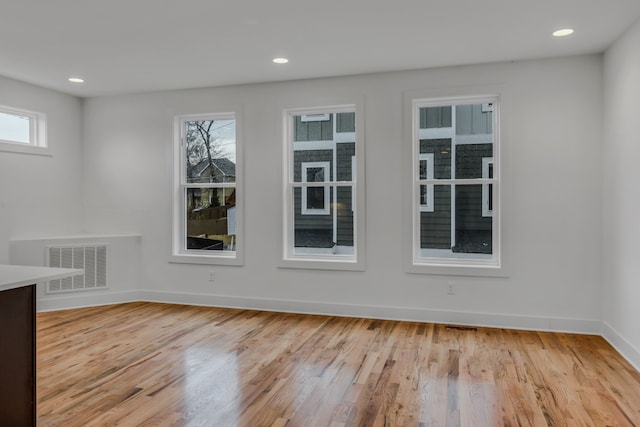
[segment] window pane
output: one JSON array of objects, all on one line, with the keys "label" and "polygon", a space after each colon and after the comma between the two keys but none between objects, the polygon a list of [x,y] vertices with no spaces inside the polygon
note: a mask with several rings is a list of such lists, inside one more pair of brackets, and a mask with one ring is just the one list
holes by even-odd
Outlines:
[{"label": "window pane", "polygon": [[326,206],[325,205],[325,187],[307,187],[305,190],[307,194],[305,208],[308,210],[315,209],[324,210]]},{"label": "window pane", "polygon": [[185,123],[185,154],[187,183],[227,183],[236,181],[236,125],[235,120],[204,120],[202,121],[189,121]]},{"label": "window pane", "polygon": [[453,252],[462,253],[492,254],[492,218],[482,217],[482,185],[457,185],[455,188],[455,201],[456,205],[455,214],[455,244],[453,248]]},{"label": "window pane", "polygon": [[432,212],[420,212],[420,257],[429,257],[485,259],[490,258],[492,253],[492,218],[483,216],[483,194],[482,185],[434,185],[434,208]]},{"label": "window pane", "polygon": [[483,176],[483,158],[492,157],[493,155],[493,144],[462,144],[456,146],[456,160],[455,164],[456,174],[455,179],[462,179],[488,178],[488,176]]},{"label": "window pane", "polygon": [[314,114],[310,115],[304,115],[294,116],[294,141],[332,141],[334,136],[333,133],[333,114]]},{"label": "window pane", "polygon": [[355,132],[355,112],[348,113],[338,113],[336,116],[336,131],[340,133],[343,132]]},{"label": "window pane", "polygon": [[354,195],[352,187],[336,187],[337,196],[336,211],[337,213],[336,230],[337,244],[337,253],[342,254],[353,254],[354,240],[354,216],[355,208],[353,195]]},{"label": "window pane", "polygon": [[493,133],[492,128],[492,118],[493,110],[484,108],[482,104],[469,104],[465,105],[455,105],[456,129],[456,135],[476,135],[489,134]]},{"label": "window pane", "polygon": [[186,199],[186,249],[217,250],[235,250],[235,227],[236,223],[235,188],[188,188],[185,193]]},{"label": "window pane", "polygon": [[[330,167],[332,160],[332,151],[328,150],[302,150],[294,153],[294,182],[315,182],[332,181],[332,172]],[[323,169],[322,175],[317,175],[323,177],[318,181],[313,171],[309,171],[309,169],[314,169],[317,174],[317,169]]]},{"label": "window pane", "polygon": [[[434,169],[432,178],[437,179],[451,179],[451,139],[422,139],[419,144],[420,156],[422,157],[426,154],[432,154],[433,156]],[[428,179],[424,178],[419,179]]]},{"label": "window pane", "polygon": [[306,169],[306,182],[324,182],[325,180],[325,173],[324,175],[325,168],[321,167],[310,167]]},{"label": "window pane", "polygon": [[[326,186],[318,187],[294,188],[294,231],[294,254],[354,254],[354,213],[352,203],[352,195],[353,191],[351,187],[335,187]],[[322,191],[318,194],[325,198],[325,192],[331,202],[321,214],[310,214],[302,208],[303,191]],[[307,203],[309,203],[310,196],[306,197]],[[336,203],[333,202],[335,190]]]},{"label": "window pane", "polygon": [[433,185],[434,198],[434,208],[431,212],[420,211],[420,249],[438,249],[451,250],[451,191],[449,185]]},{"label": "window pane", "polygon": [[4,113],[0,112],[0,140],[28,144],[31,142],[30,133],[30,117]]},{"label": "window pane", "polygon": [[[355,229],[354,206],[356,199],[355,195],[356,167],[356,113],[340,107],[340,111],[315,111],[311,114],[296,112],[289,116],[290,126],[287,143],[289,151],[287,158],[289,163],[285,180],[290,189],[285,208],[288,234],[285,244],[285,257],[300,255],[307,261],[313,260],[314,256],[355,255]],[[335,186],[338,182],[347,186]]]},{"label": "window pane", "polygon": [[[464,265],[463,259],[485,260],[495,264],[497,260],[493,257],[494,204],[498,208],[499,202],[494,203],[494,182],[481,181],[471,184],[468,180],[493,180],[495,170],[493,161],[496,143],[493,128],[495,101],[478,99],[477,103],[449,104],[445,102],[441,105],[426,103],[417,107],[416,126],[413,157],[414,165],[414,210],[415,226],[413,243],[417,258],[442,258],[445,265]],[[447,183],[439,184],[437,180],[451,180]],[[430,260],[415,263],[428,265]]]},{"label": "window pane", "polygon": [[452,127],[452,106],[443,106],[441,107],[424,107],[419,109],[420,119],[420,128],[426,129],[429,128],[435,128]]}]

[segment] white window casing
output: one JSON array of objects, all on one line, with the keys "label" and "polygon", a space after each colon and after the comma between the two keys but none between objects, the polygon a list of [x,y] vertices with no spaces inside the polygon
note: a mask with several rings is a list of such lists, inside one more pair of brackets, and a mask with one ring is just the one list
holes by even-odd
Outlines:
[{"label": "white window casing", "polygon": [[[283,209],[282,232],[282,258],[279,267],[292,268],[342,270],[364,270],[364,172],[363,101],[351,104],[338,104],[322,107],[284,108],[283,147]],[[302,123],[323,120],[333,120],[332,138],[322,141],[295,141],[295,120]],[[343,113],[355,113],[355,132],[336,132],[337,115]],[[314,228],[322,228],[326,242],[322,243],[306,240],[305,233],[314,233]],[[344,225],[345,215],[352,220],[352,230]],[[296,212],[295,194],[300,194],[300,206]],[[356,153],[348,154],[349,144],[353,144]],[[316,191],[313,206],[310,191]],[[317,227],[315,221],[323,225]]]},{"label": "white window casing", "polygon": [[50,155],[47,139],[47,119],[46,114],[38,112],[31,111],[5,106],[0,106],[0,151],[20,153],[23,154]]},{"label": "white window casing", "polygon": [[[500,89],[489,95],[482,88],[475,96],[476,88],[469,90],[470,95],[460,93],[465,88],[453,88],[451,96],[445,96],[445,89],[409,92],[405,94],[405,125],[412,142],[407,146],[405,159],[411,162],[411,167],[405,175],[409,184],[404,198],[410,206],[407,212],[411,219],[404,226],[406,247],[405,270],[410,273],[449,275],[503,277],[509,274],[505,261],[507,257],[504,252],[504,226],[501,222],[503,203],[500,198],[503,186],[500,162],[502,148],[500,142],[502,95]],[[482,211],[480,216],[480,201],[474,203],[478,210],[477,216],[491,221],[490,237],[490,253],[456,248],[456,186],[459,190],[472,188],[463,186],[482,188]],[[451,250],[431,248],[420,242],[431,238],[421,230],[422,214],[430,213],[428,193],[420,190],[424,185],[450,189],[451,199],[450,209],[451,221]],[[435,179],[431,176],[420,176],[421,166],[431,166],[425,152],[420,154],[420,139],[451,139],[451,177],[446,179]],[[484,157],[477,170],[482,166],[482,175],[455,178],[456,147],[492,143],[492,157]],[[456,135],[457,130],[455,109],[456,105],[477,105],[480,111],[491,114],[491,134]],[[451,127],[420,129],[420,108],[453,106]],[[498,85],[494,88],[504,89]]]},{"label": "white window casing", "polygon": [[[242,133],[240,109],[223,113],[179,115],[174,119],[173,182],[173,226],[170,262],[181,263],[224,265],[242,265],[244,249],[243,238],[244,227],[243,218],[243,180]],[[212,179],[190,182],[187,178],[187,153],[186,130],[187,122],[214,121],[233,122],[235,129],[234,151],[226,157],[215,157],[214,161],[223,158],[235,160],[235,178],[231,181]],[[235,205],[226,209],[224,221],[219,221],[220,234],[225,236],[223,242],[224,250],[190,249],[187,244],[187,194],[194,195],[199,198],[201,193],[206,193],[215,200],[223,200],[220,205],[224,206],[226,199],[234,193]],[[221,141],[221,147],[232,142]],[[221,170],[215,163],[215,171]]]}]

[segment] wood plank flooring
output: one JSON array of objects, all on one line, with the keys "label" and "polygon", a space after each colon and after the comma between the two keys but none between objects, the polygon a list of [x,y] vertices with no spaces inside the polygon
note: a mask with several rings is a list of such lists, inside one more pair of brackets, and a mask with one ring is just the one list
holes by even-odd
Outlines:
[{"label": "wood plank flooring", "polygon": [[600,337],[481,328],[449,329],[445,325],[318,316],[147,303],[136,303],[38,314],[38,426],[330,426],[640,426],[640,375]]}]

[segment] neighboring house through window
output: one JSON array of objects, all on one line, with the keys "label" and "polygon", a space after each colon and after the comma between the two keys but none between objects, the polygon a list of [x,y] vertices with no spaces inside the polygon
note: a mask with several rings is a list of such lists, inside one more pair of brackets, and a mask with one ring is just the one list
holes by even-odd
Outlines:
[{"label": "neighboring house through window", "polygon": [[238,240],[242,224],[239,220],[240,200],[238,196],[241,182],[240,170],[239,143],[235,113],[181,116],[176,119],[175,181],[174,232],[173,252],[174,261],[237,264],[241,262],[238,251],[243,249]]},{"label": "neighboring house through window", "polygon": [[499,266],[498,230],[500,226],[496,212],[498,194],[496,190],[497,178],[494,161],[499,146],[495,130],[497,123],[497,98],[493,97],[412,100],[414,135],[412,146],[413,172],[413,229],[413,266]]},{"label": "neighboring house through window", "polygon": [[363,236],[357,232],[363,228],[360,222],[363,197],[359,196],[360,184],[356,164],[363,151],[357,137],[357,120],[355,106],[287,110],[286,154],[284,179],[286,186],[284,228],[284,266],[320,268],[360,269],[361,251],[358,242]]}]

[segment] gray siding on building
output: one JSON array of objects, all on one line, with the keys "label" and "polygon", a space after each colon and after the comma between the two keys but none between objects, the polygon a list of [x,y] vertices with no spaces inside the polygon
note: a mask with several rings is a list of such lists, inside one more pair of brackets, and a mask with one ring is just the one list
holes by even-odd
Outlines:
[{"label": "gray siding on building", "polygon": [[[492,217],[482,217],[482,185],[456,185],[456,244],[453,250],[460,252],[491,253],[492,241]],[[456,178],[465,179],[482,178],[482,158],[493,156],[493,144],[467,144],[456,146]]]},{"label": "gray siding on building", "polygon": [[451,249],[451,194],[450,185],[434,185],[434,212],[420,212],[420,248],[445,249]]},{"label": "gray siding on building", "polygon": [[[295,232],[294,241],[294,245],[298,247],[322,247],[326,246],[333,241],[333,220],[332,211],[327,215],[301,215],[302,188],[294,188],[294,226]],[[330,188],[330,198],[333,198],[333,188]]]},{"label": "gray siding on building", "polygon": [[[434,185],[434,208],[433,212],[420,212],[420,248],[451,249],[451,193],[449,185]],[[420,154],[433,153],[434,157],[434,179],[447,179],[451,178],[451,139],[431,139],[420,141]]]},{"label": "gray siding on building", "polygon": [[456,173],[455,177],[458,179],[467,179],[482,178],[482,159],[485,157],[493,157],[493,144],[465,144],[456,146],[456,160],[455,164],[456,168]]},{"label": "gray siding on building", "polygon": [[[302,189],[294,188],[294,195],[295,247],[321,247],[326,246],[333,241],[333,209],[330,209],[328,215],[302,215]],[[336,191],[337,205],[337,245],[352,246],[354,242],[353,238],[354,231],[352,205],[352,187],[337,187]],[[302,150],[294,152],[294,182],[301,182],[302,178],[301,171],[303,162],[330,162],[328,181],[333,179],[333,150]],[[338,181],[352,181],[352,158],[355,154],[355,143],[337,143],[336,148],[336,155],[337,159],[336,174]],[[333,203],[333,192],[335,187],[330,187],[330,203]]]},{"label": "gray siding on building", "polygon": [[333,126],[332,115],[330,115],[330,119],[325,121],[316,121],[302,122],[302,116],[294,116],[294,141],[322,141],[326,140],[328,141],[333,140]]},{"label": "gray siding on building", "polygon": [[[313,162],[332,162],[333,158],[333,151],[329,148],[324,150],[300,150],[294,152],[294,182],[302,182],[302,163]],[[333,168],[329,167],[329,175],[326,180],[329,181],[333,179],[332,172],[333,174]]]},{"label": "gray siding on building", "polygon": [[354,229],[353,222],[352,199],[352,187],[337,187],[337,244],[343,246],[354,246]]},{"label": "gray siding on building", "polygon": [[434,153],[434,179],[451,179],[451,139],[427,139],[425,140],[421,140],[419,149],[421,154],[430,153]]},{"label": "gray siding on building", "polygon": [[[294,188],[294,223],[295,235],[294,242],[295,246],[311,246],[318,247],[330,243],[333,239],[332,227],[333,227],[332,213],[330,209],[328,215],[302,215],[302,188]],[[303,150],[294,152],[294,182],[302,182],[302,163],[311,162],[332,162],[333,154],[331,149],[325,150]],[[332,179],[332,169],[330,166],[328,180]],[[308,122],[311,123],[320,123],[318,122]]]},{"label": "gray siding on building", "polygon": [[[353,246],[354,242],[353,212],[352,201],[352,188],[348,187],[338,187],[337,190],[337,244],[345,246]],[[336,170],[337,181],[350,181],[354,179],[352,176],[352,160],[355,153],[355,143],[338,143],[336,148],[337,164],[337,172]],[[356,114],[348,113],[341,113],[338,117],[352,114],[354,119]]]},{"label": "gray siding on building", "polygon": [[[302,189],[298,188],[294,189],[294,214],[295,246],[302,247],[325,247],[332,243],[340,245],[350,246],[354,244],[353,236],[352,187],[330,187],[330,200],[331,206],[327,215],[302,214]],[[302,150],[294,151],[294,182],[302,182],[302,163],[309,162],[328,162],[330,166],[327,181],[352,181],[352,158],[355,154],[355,142],[340,142],[335,145],[336,153],[335,178],[334,175],[334,154],[332,149],[310,150]],[[325,121],[303,121],[301,116],[296,116],[294,122],[294,141],[334,141],[333,120],[335,119],[336,132],[341,133],[355,132],[355,112],[330,114],[330,119]],[[336,242],[332,242],[333,238],[334,190],[336,194],[336,204],[335,208],[337,217]]]},{"label": "gray siding on building", "polygon": [[355,111],[350,113],[338,113],[336,119],[336,132],[355,132]]},{"label": "gray siding on building", "polygon": [[444,106],[442,107],[424,107],[419,109],[420,128],[424,129],[429,128],[433,128],[452,127],[452,108],[449,106]]},{"label": "gray siding on building", "polygon": [[[434,185],[434,212],[420,212],[420,248],[452,249],[456,252],[491,253],[492,217],[482,217],[482,185],[455,185],[455,247],[451,247],[451,207],[451,185]],[[456,144],[455,179],[482,178],[482,158],[493,157],[493,144]],[[492,133],[492,112],[482,112],[482,104],[458,105],[455,108],[456,135],[486,135]],[[419,146],[420,153],[434,153],[434,179],[451,179],[451,140],[446,139],[433,140],[421,140]],[[452,127],[452,107],[425,107],[419,110],[420,128]]]},{"label": "gray siding on building", "polygon": [[459,135],[484,134],[488,134],[492,133],[492,112],[482,112],[482,104],[474,104],[472,105],[460,105],[456,106],[456,134]]},{"label": "gray siding on building", "polygon": [[352,158],[355,154],[355,143],[338,143],[336,149],[337,165],[337,169],[336,173],[337,177],[337,181],[352,181]]}]

